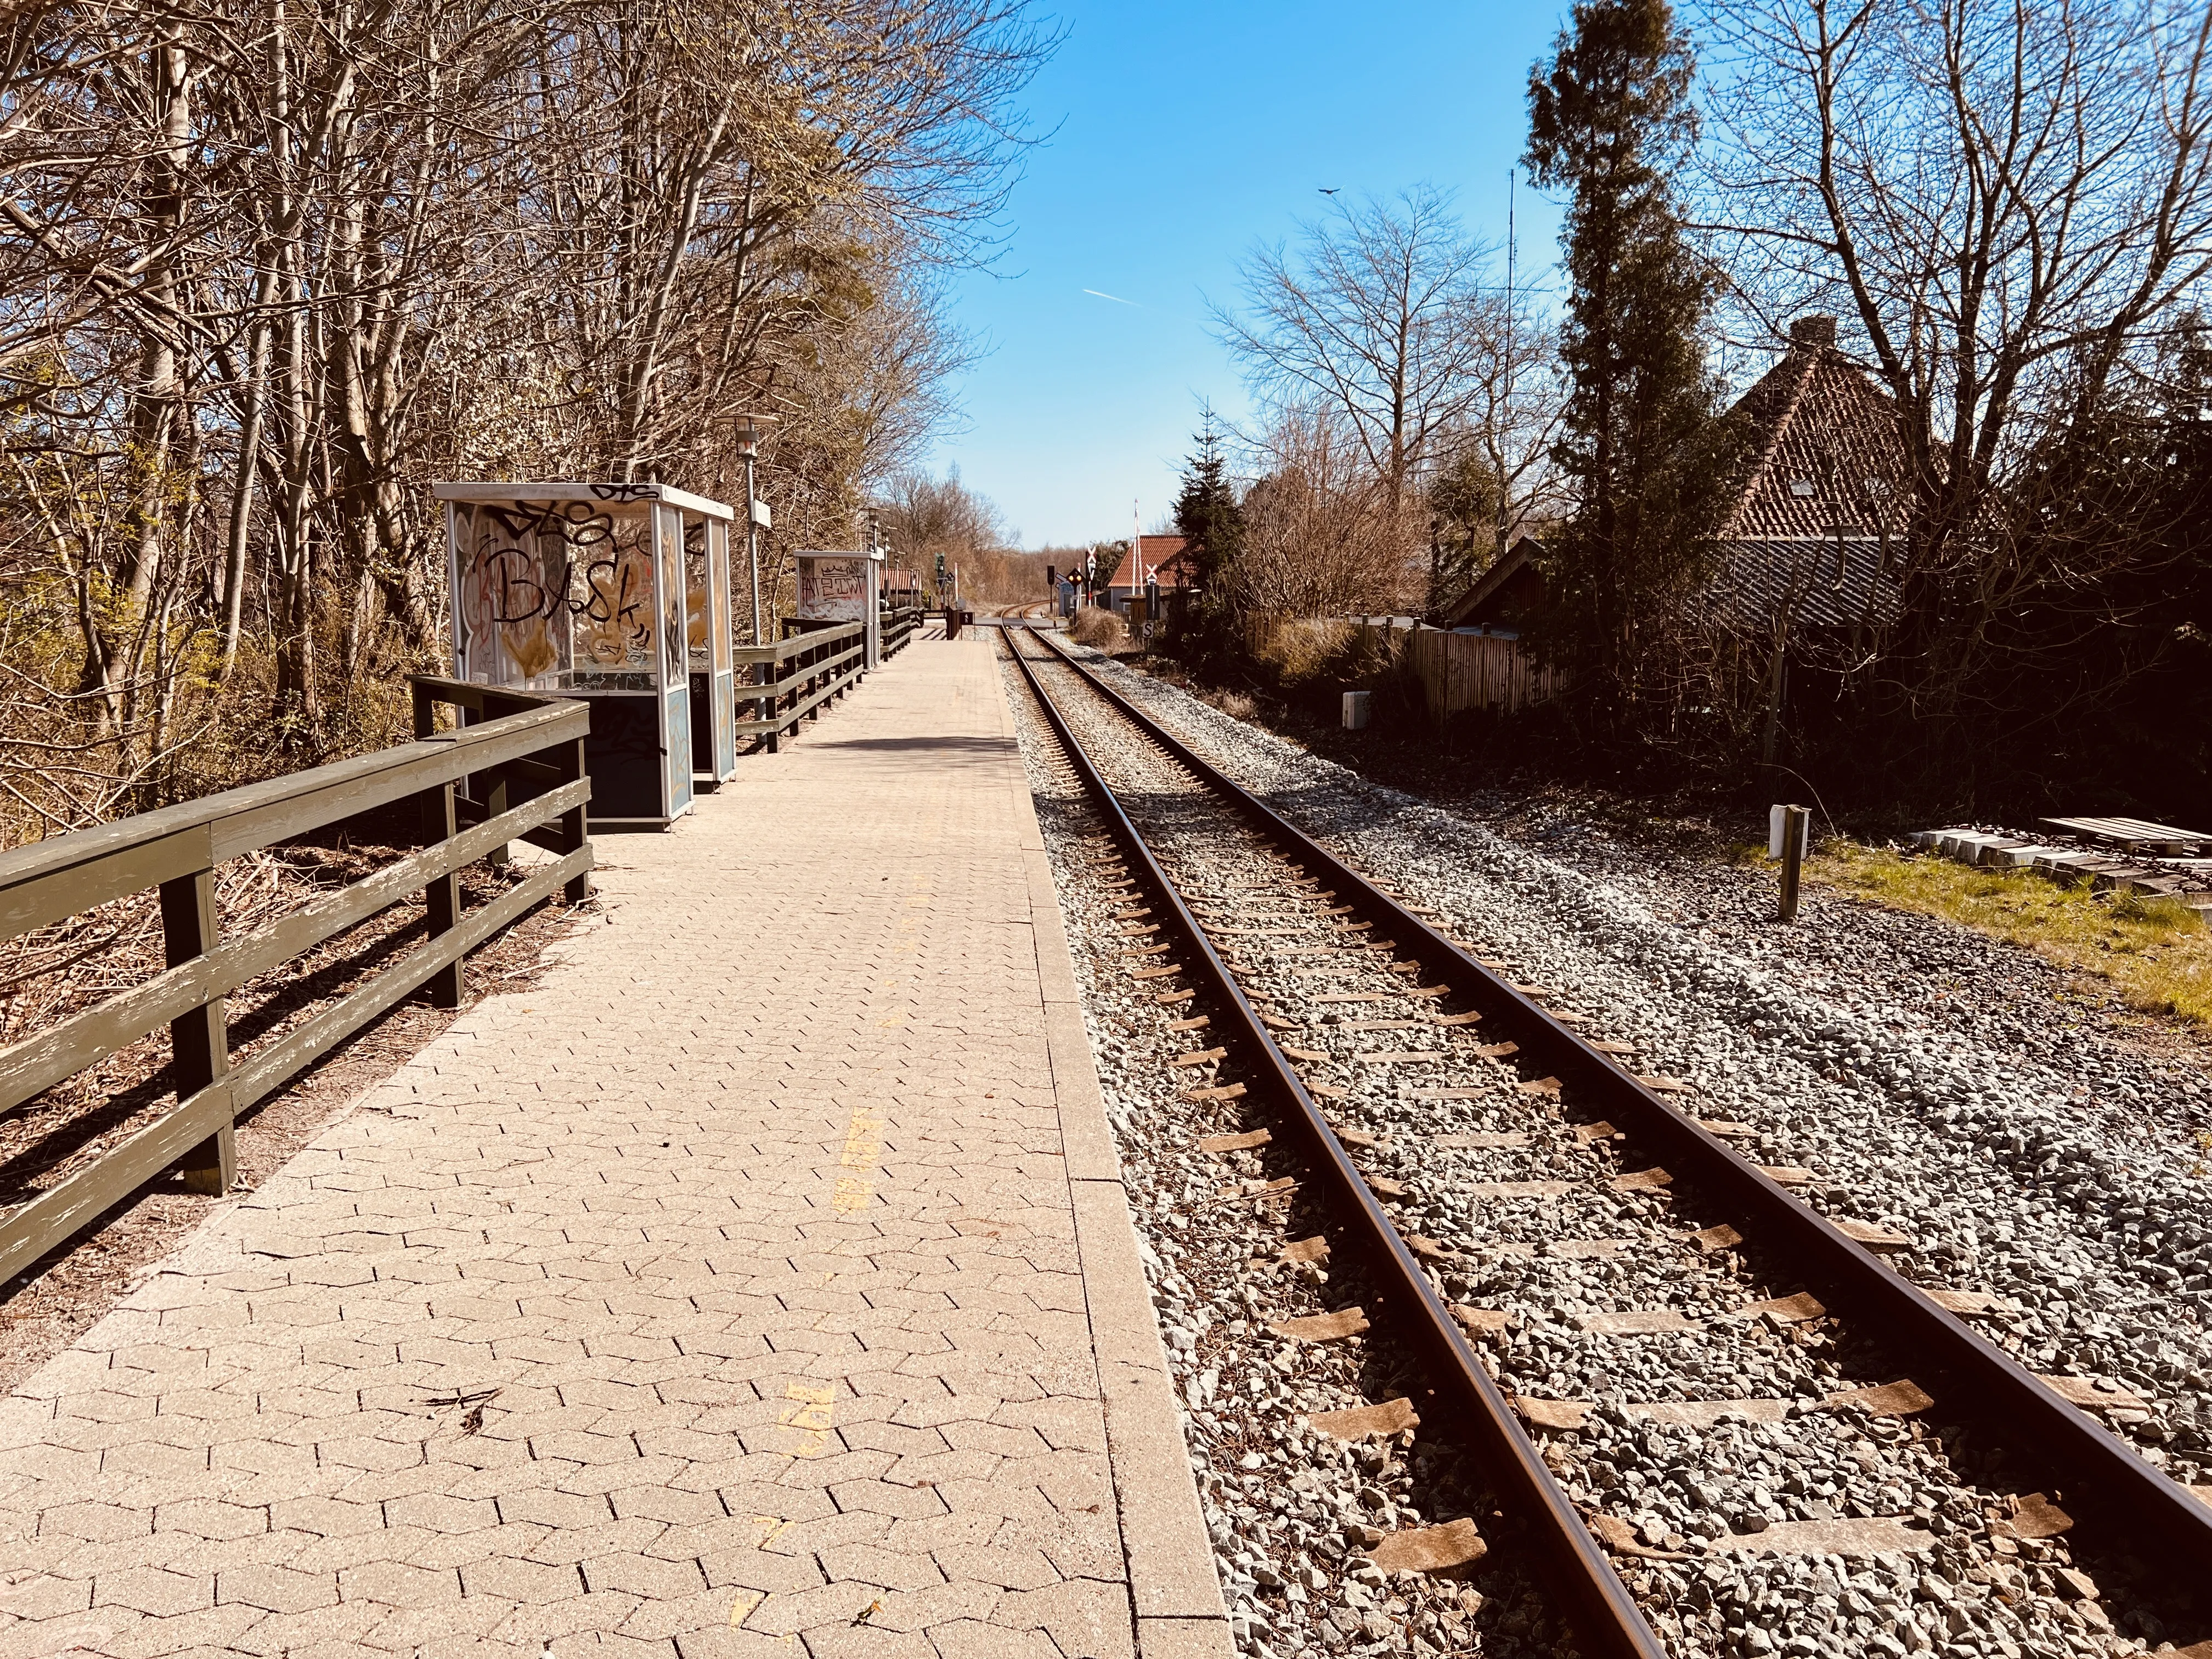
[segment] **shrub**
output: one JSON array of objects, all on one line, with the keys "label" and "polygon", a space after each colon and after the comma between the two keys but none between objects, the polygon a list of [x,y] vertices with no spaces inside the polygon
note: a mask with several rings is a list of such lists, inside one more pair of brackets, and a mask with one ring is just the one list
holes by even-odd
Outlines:
[{"label": "shrub", "polygon": [[1111,654],[1125,647],[1128,638],[1126,624],[1119,613],[1097,606],[1086,606],[1079,610],[1071,623],[1068,631],[1076,642]]}]

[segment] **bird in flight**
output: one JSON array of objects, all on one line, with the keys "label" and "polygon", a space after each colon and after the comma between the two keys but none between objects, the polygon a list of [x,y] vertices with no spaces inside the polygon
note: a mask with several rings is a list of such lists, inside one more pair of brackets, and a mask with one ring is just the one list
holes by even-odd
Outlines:
[{"label": "bird in flight", "polygon": [[1317,187],[1319,193],[1333,196],[1338,192],[1340,187]]}]

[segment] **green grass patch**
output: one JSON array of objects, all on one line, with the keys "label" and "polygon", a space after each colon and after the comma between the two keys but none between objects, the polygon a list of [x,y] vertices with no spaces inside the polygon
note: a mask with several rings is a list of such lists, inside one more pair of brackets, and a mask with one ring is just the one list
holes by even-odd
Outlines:
[{"label": "green grass patch", "polygon": [[2128,1006],[2146,1012],[2173,1014],[2202,1024],[2212,1024],[2212,933],[2197,913],[2170,897],[2094,894],[2087,881],[2061,883],[2031,872],[1968,866],[1934,855],[1909,856],[1844,842],[1823,843],[1806,862],[1807,878],[1888,908],[1942,917],[2033,952],[2064,968],[2095,974],[2110,981]]}]

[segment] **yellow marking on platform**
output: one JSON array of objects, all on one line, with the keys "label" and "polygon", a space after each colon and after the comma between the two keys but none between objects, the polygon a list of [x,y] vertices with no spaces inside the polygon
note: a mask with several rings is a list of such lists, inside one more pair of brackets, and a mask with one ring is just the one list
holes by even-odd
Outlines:
[{"label": "yellow marking on platform", "polygon": [[840,1161],[842,1168],[848,1173],[838,1176],[832,1206],[841,1213],[863,1209],[872,1201],[875,1192],[874,1171],[878,1168],[882,1148],[880,1132],[885,1121],[862,1107],[854,1109],[848,1124],[848,1132]]},{"label": "yellow marking on platform", "polygon": [[831,1388],[793,1382],[787,1387],[786,1399],[796,1402],[779,1418],[779,1423],[799,1431],[801,1443],[792,1449],[792,1455],[798,1457],[818,1457],[827,1449],[834,1424],[834,1391]]}]

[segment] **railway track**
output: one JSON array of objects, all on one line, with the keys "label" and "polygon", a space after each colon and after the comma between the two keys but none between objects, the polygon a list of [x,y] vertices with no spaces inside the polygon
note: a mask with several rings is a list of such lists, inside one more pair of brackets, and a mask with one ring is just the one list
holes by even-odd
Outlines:
[{"label": "railway track", "polygon": [[[1757,1164],[1730,1145],[1741,1126],[1700,1121],[1682,1085],[1639,1074],[1633,1053],[1596,1039],[1556,989],[1524,984],[1251,798],[1058,646],[1012,629],[1006,641],[1073,775],[1104,822],[1103,886],[1125,893],[1127,970],[1182,1032],[1192,1098],[1221,1133],[1200,1143],[1243,1180],[1234,1202],[1321,1221],[1304,1253],[1342,1261],[1319,1316],[1252,1321],[1254,1337],[1317,1350],[1356,1328],[1403,1354],[1414,1380],[1405,1398],[1338,1423],[1351,1440],[1407,1429],[1463,1445],[1480,1468],[1485,1509],[1381,1535],[1381,1558],[1468,1565],[1498,1537],[1534,1571],[1584,1655],[1895,1651],[2131,1651],[2094,1594],[2185,1639],[2206,1614],[2190,1587],[2212,1583],[2212,1510],[2142,1459],[2072,1397],[2078,1385],[2037,1377],[1973,1326],[1990,1298],[1912,1285],[1881,1256],[1909,1241],[1820,1214],[1795,1195],[1806,1172]],[[1827,1597],[1732,1596],[1763,1563],[1799,1561],[1835,1581]],[[1935,1636],[1915,1608],[1937,1603]]]}]

